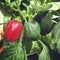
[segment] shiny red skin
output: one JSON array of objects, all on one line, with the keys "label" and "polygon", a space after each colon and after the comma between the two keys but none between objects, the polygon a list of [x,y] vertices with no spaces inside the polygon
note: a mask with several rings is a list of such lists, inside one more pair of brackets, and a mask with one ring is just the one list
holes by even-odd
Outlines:
[{"label": "shiny red skin", "polygon": [[7,24],[5,28],[5,35],[8,41],[13,42],[18,40],[21,36],[23,28],[23,26],[21,22],[16,20],[10,20]]}]

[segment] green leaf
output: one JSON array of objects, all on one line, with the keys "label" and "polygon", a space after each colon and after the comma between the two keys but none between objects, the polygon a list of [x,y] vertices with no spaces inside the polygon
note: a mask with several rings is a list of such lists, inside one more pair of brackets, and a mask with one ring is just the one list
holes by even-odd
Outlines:
[{"label": "green leaf", "polygon": [[10,0],[5,0],[6,4],[10,4]]},{"label": "green leaf", "polygon": [[54,38],[52,36],[52,32],[51,32],[45,36],[43,36],[43,40],[45,44],[49,46],[51,49],[55,50],[56,48],[56,42]]},{"label": "green leaf", "polygon": [[57,45],[56,47],[59,53],[60,53],[60,20],[55,26],[53,30],[53,34]]},{"label": "green leaf", "polygon": [[57,47],[56,47],[60,55],[60,38],[57,42]]},{"label": "green leaf", "polygon": [[40,53],[39,58],[38,60],[50,60],[50,57],[48,51],[46,47],[44,47],[42,52]]},{"label": "green leaf", "polygon": [[24,57],[25,57],[24,60],[28,60],[27,57],[27,52],[25,48],[24,49],[24,54],[25,52]]},{"label": "green leaf", "polygon": [[55,39],[58,40],[60,39],[60,20],[55,26],[53,30],[53,34]]},{"label": "green leaf", "polygon": [[39,53],[39,57],[38,60],[50,60],[49,52],[47,47],[40,41],[40,42],[43,46],[43,48],[40,54]]},{"label": "green leaf", "polygon": [[56,40],[59,40],[60,38],[60,29],[59,27],[58,31],[57,31],[55,36]]},{"label": "green leaf", "polygon": [[49,4],[52,4],[52,7],[48,10],[59,10],[60,8],[60,2],[52,2]]},{"label": "green leaf", "polygon": [[25,10],[22,10],[21,12],[23,16],[24,14],[25,19],[27,16],[27,14]]},{"label": "green leaf", "polygon": [[39,38],[40,36],[40,25],[36,22],[33,23],[25,22],[25,29],[27,36],[27,37],[32,38]]},{"label": "green leaf", "polygon": [[37,41],[34,41],[33,40],[31,49],[28,55],[30,55],[41,52],[42,48],[42,45],[40,43],[39,45]]},{"label": "green leaf", "polygon": [[5,48],[4,52],[0,55],[0,59],[3,60],[21,60],[19,59],[24,60],[25,56],[23,55],[25,55],[24,50],[19,44],[15,43],[16,44],[12,44]]},{"label": "green leaf", "polygon": [[37,11],[35,12],[41,12],[48,11],[48,9],[52,7],[52,4],[42,4],[44,5],[38,5],[40,6],[37,5],[36,7],[36,5],[32,7]]},{"label": "green leaf", "polygon": [[45,36],[43,36],[43,38],[44,42],[48,45],[50,45],[52,41],[52,33],[51,32]]},{"label": "green leaf", "polygon": [[15,1],[10,3],[12,4],[9,6],[13,6],[11,7],[16,6],[16,2]]}]

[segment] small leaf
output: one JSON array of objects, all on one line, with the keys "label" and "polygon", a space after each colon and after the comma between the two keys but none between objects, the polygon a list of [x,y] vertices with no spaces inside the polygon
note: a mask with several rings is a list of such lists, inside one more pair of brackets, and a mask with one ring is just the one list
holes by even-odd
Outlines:
[{"label": "small leaf", "polygon": [[23,16],[24,14],[25,19],[27,16],[27,14],[25,10],[22,10],[21,12]]},{"label": "small leaf", "polygon": [[41,42],[43,46],[43,48],[40,54],[39,53],[39,57],[38,60],[50,60],[49,52],[47,47]]},{"label": "small leaf", "polygon": [[41,52],[42,48],[42,45],[40,43],[39,45],[37,41],[34,41],[33,40],[31,49],[28,55],[36,53]]},{"label": "small leaf", "polygon": [[45,36],[43,36],[43,38],[44,42],[48,45],[50,45],[52,41],[52,33],[50,33]]}]

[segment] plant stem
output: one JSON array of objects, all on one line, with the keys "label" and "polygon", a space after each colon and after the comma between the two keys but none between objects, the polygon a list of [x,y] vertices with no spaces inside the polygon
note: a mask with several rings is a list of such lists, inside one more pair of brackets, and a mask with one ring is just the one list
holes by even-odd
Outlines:
[{"label": "plant stem", "polygon": [[26,21],[26,18],[23,16],[21,11],[19,9],[19,13],[23,19],[24,20]]},{"label": "plant stem", "polygon": [[6,22],[4,23],[0,23],[0,25],[6,24]]}]

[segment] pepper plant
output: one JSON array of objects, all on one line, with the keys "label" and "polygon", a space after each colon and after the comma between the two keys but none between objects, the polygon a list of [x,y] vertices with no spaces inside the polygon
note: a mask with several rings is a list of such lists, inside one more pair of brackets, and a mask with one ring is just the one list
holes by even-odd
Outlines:
[{"label": "pepper plant", "polygon": [[[0,28],[0,32],[1,30],[3,34],[4,32],[3,37],[3,39],[0,39],[0,43],[1,44],[0,49],[0,59],[3,60],[29,60],[28,57],[34,54],[37,54],[38,56],[39,57],[35,60],[55,60],[55,58],[57,58],[52,55],[55,54],[55,51],[59,56],[60,52],[60,2],[57,0],[0,0],[0,13],[1,11],[0,16],[1,16],[0,23],[0,27],[2,24],[3,28],[1,26]],[[0,35],[2,35],[1,32]],[[4,47],[1,46],[4,45]],[[2,42],[3,40],[3,43],[1,43]],[[1,14],[2,12],[2,16]]]}]

